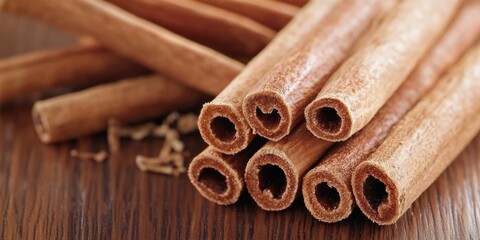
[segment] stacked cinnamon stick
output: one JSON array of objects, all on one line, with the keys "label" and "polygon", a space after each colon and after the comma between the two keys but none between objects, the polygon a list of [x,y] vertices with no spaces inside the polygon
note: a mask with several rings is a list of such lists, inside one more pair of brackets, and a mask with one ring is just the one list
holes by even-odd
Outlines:
[{"label": "stacked cinnamon stick", "polygon": [[[473,84],[479,80],[474,73],[480,67],[474,44],[480,34],[479,13],[479,1],[446,1],[441,7],[432,0],[376,1],[311,1],[297,15],[255,59],[213,100],[202,108],[199,119],[199,131],[210,147],[193,159],[189,169],[190,180],[203,196],[219,204],[233,204],[238,198],[240,189],[245,187],[259,207],[270,212],[288,208],[300,193],[313,216],[324,222],[337,222],[350,216],[357,198],[360,207],[370,219],[380,224],[393,224],[415,199],[435,178],[430,178],[410,190],[423,169],[430,172],[436,177],[480,129],[479,124],[473,123],[478,115],[480,107]],[[437,153],[414,147],[416,139],[420,136],[392,130],[397,123],[401,125],[411,114],[413,119],[404,124],[406,130],[413,131],[418,123],[435,120],[441,128],[435,131],[445,131],[443,142],[453,141],[454,134],[448,125],[427,110],[414,110],[421,105],[437,107],[440,113],[456,104],[462,105],[450,88],[451,100],[445,100],[445,106],[437,106],[438,98],[429,96],[448,88],[435,84],[442,81],[468,85],[473,88],[464,94],[471,97],[469,103],[457,108],[464,118],[456,119],[453,123],[468,122],[470,131],[462,132],[462,143],[449,150],[438,148],[437,152],[446,151],[441,164],[432,164]],[[395,159],[383,153],[377,153],[389,138],[402,140],[390,140],[385,149],[401,158],[402,170],[396,167]],[[425,124],[425,143],[434,138],[433,129],[427,129]],[[313,19],[309,14],[316,10],[324,14]],[[455,69],[451,76],[441,77],[451,68]],[[261,137],[269,141],[262,145],[257,142]],[[429,160],[430,165],[421,162],[421,156]],[[420,157],[410,159],[406,152]],[[374,165],[359,164],[364,161],[370,162]],[[411,146],[402,142],[410,140]],[[467,78],[460,73],[469,73]],[[383,164],[384,158],[390,159]]]},{"label": "stacked cinnamon stick", "polygon": [[[41,140],[47,143],[66,140],[104,130],[111,117],[130,124],[151,119],[171,111],[188,109],[212,99],[202,107],[198,122],[199,132],[209,146],[191,161],[187,175],[195,187],[206,199],[221,205],[235,204],[246,188],[260,208],[269,211],[285,210],[301,193],[307,210],[320,221],[337,222],[348,217],[356,205],[373,221],[379,224],[393,224],[448,165],[480,129],[480,4],[479,0],[447,0],[439,4],[434,0],[324,0],[275,2],[271,1],[190,1],[112,0],[108,1],[4,0],[1,7],[7,11],[27,15],[76,33],[95,38],[71,48],[0,62],[0,91],[7,89],[1,101],[23,94],[63,85],[73,86],[123,80],[37,102],[33,109],[34,124]],[[35,82],[29,76],[45,72],[45,77]]]},{"label": "stacked cinnamon stick", "polygon": [[[277,31],[257,21],[245,11],[249,9],[260,9],[257,4],[246,5],[243,12],[236,13],[208,4],[186,0],[181,2],[143,0],[134,2],[113,0],[109,3],[95,0],[87,1],[58,2],[54,0],[42,0],[35,3],[16,1],[2,1],[1,8],[6,12],[32,17],[79,35],[81,39],[77,45],[60,49],[54,49],[0,60],[0,105],[26,95],[45,92],[58,87],[94,87],[40,101],[34,104],[32,112],[34,126],[41,140],[46,143],[68,140],[105,130],[112,120],[127,123],[139,122],[159,117],[172,111],[187,110],[200,105],[220,91],[245,65],[240,62],[250,59],[270,42]],[[296,13],[298,7],[288,5],[288,11],[276,9],[281,3],[267,1],[261,10],[273,18],[269,22],[280,28]],[[162,124],[145,135],[167,137],[170,129]],[[109,142],[112,155],[119,147],[116,138],[121,137],[110,133],[120,131],[109,130]],[[148,161],[152,169],[144,169],[146,165],[142,164],[142,170],[161,169],[152,165],[154,161]],[[93,156],[93,153],[79,153],[74,156]],[[131,138],[136,139],[137,133],[132,133]],[[179,134],[183,129],[172,129]],[[166,157],[162,150],[159,158]],[[177,143],[173,148],[182,149]],[[185,66],[190,66],[189,71],[185,71]],[[179,117],[179,124],[185,118]]]}]

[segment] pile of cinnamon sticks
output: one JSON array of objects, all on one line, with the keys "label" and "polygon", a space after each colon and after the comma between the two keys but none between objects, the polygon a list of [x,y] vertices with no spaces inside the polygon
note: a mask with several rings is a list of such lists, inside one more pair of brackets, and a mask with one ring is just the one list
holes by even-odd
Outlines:
[{"label": "pile of cinnamon sticks", "polygon": [[[141,126],[132,128],[141,132],[123,135],[118,132],[129,132],[128,127],[108,124],[111,120],[123,123],[136,123],[159,117],[173,111],[183,111],[199,106],[222,90],[243,68],[245,63],[266,46],[280,29],[298,12],[299,7],[281,2],[269,1],[256,2],[244,1],[234,1],[226,3],[191,1],[159,1],[143,0],[133,1],[113,0],[108,2],[95,0],[61,2],[49,0],[35,2],[11,0],[1,2],[0,7],[7,14],[18,14],[36,19],[79,35],[78,44],[70,47],[42,51],[0,60],[0,105],[26,95],[46,92],[61,87],[86,89],[35,102],[32,112],[34,126],[41,140],[46,143],[69,140],[108,129],[110,153],[118,151],[118,137],[132,137],[146,131]],[[177,136],[182,133],[182,128],[170,129],[163,124],[156,127],[165,133],[157,134],[155,129],[145,135],[167,138],[169,130],[175,131]],[[83,159],[99,159],[95,153],[79,153],[74,150],[72,156]],[[146,161],[136,161],[142,170],[161,169],[146,166]],[[184,123],[190,118],[186,115],[178,117],[178,124]]]},{"label": "pile of cinnamon sticks", "polygon": [[[221,205],[234,204],[246,188],[260,208],[269,211],[285,210],[301,193],[306,207],[315,218],[325,222],[336,222],[347,218],[357,205],[370,220],[382,225],[395,223],[436,179],[480,130],[480,0],[446,0],[440,4],[435,0],[321,0],[280,2],[267,0],[257,1],[238,0],[222,1],[87,0],[4,0],[0,5],[2,10],[32,17],[84,36],[77,46],[0,61],[0,104],[19,95],[48,90],[58,86],[101,85],[38,102],[33,106],[33,120],[40,139],[47,143],[71,139],[107,129],[109,119],[114,118],[126,123],[140,122],[161,116],[172,111],[189,109],[211,100],[202,107],[198,120],[200,134],[209,146],[189,163],[188,175],[195,188],[207,199]],[[143,167],[166,160],[138,158]],[[155,166],[158,171],[174,172]]]},{"label": "pile of cinnamon sticks", "polygon": [[189,168],[189,178],[201,194],[212,201],[223,205],[235,203],[245,187],[260,208],[269,211],[285,210],[301,193],[307,208],[315,218],[325,222],[336,222],[348,217],[356,204],[372,220],[380,224],[393,224],[440,174],[480,129],[480,73],[480,47],[478,40],[480,33],[480,1],[446,1],[440,6],[433,0],[378,1],[374,0],[341,0],[337,1],[311,1],[297,15],[244,69],[216,98],[203,106],[199,118],[199,129],[203,138],[210,146],[192,161]]}]

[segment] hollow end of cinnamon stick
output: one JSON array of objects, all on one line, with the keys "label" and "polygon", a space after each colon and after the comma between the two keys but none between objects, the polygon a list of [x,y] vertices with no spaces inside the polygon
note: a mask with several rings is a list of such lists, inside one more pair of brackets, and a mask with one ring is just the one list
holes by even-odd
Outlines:
[{"label": "hollow end of cinnamon stick", "polygon": [[331,223],[340,221],[347,218],[352,212],[355,203],[352,194],[348,185],[349,183],[345,183],[341,177],[337,177],[336,173],[317,167],[308,172],[303,179],[302,189],[302,193],[305,205],[311,214],[317,219],[323,222]]},{"label": "hollow end of cinnamon stick", "polygon": [[305,118],[307,127],[312,134],[319,138],[329,141],[337,142],[347,140],[352,134],[352,126],[353,124],[349,109],[341,100],[333,98],[320,98],[315,100],[306,107],[305,112]]},{"label": "hollow end of cinnamon stick", "polygon": [[380,166],[374,163],[366,162],[362,162],[355,170],[352,176],[352,185],[353,191],[357,204],[363,213],[372,221],[380,225],[386,225],[395,223],[401,215],[400,214],[400,207],[401,201],[396,184],[392,180]]},{"label": "hollow end of cinnamon stick", "polygon": [[292,125],[292,120],[290,108],[283,97],[276,92],[263,90],[265,91],[254,92],[248,95],[243,102],[243,113],[254,133],[273,141],[278,141],[290,133]]},{"label": "hollow end of cinnamon stick", "polygon": [[207,103],[203,107],[199,116],[198,127],[201,135],[205,142],[206,142],[216,150],[226,154],[235,154],[246,148],[252,140],[254,136],[248,124],[244,119],[242,113],[238,112],[235,108],[227,105]]},{"label": "hollow end of cinnamon stick", "polygon": [[245,180],[247,189],[250,194],[259,207],[268,211],[280,211],[286,209],[291,205],[297,196],[299,185],[299,174],[292,163],[284,153],[275,149],[263,148],[256,153],[248,162],[245,171]]},{"label": "hollow end of cinnamon stick", "polygon": [[239,173],[218,155],[212,154],[201,154],[193,159],[188,170],[188,177],[200,194],[208,200],[220,205],[229,205],[237,202],[244,188],[243,176]]},{"label": "hollow end of cinnamon stick", "polygon": [[50,143],[52,139],[51,132],[50,134],[50,129],[41,110],[41,105],[37,103],[34,105],[32,109],[32,114],[33,124],[38,136],[43,143]]}]

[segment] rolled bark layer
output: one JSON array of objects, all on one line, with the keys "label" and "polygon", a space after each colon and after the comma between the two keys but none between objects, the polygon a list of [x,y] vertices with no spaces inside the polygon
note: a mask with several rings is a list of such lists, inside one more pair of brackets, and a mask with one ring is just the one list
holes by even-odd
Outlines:
[{"label": "rolled bark layer", "polygon": [[310,1],[311,0],[278,0],[281,2],[285,2],[285,3],[300,7],[307,5]]},{"label": "rolled bark layer", "polygon": [[[148,21],[140,18],[107,2],[96,0],[68,1],[42,0],[31,1],[27,0],[7,0],[0,6],[3,10],[32,17],[45,22],[79,34],[92,36],[104,46],[120,54],[138,62],[160,73],[195,89],[216,96],[243,68],[243,64],[206,47],[182,37]],[[188,72],[184,67],[188,65]]]},{"label": "rolled bark layer", "polygon": [[108,82],[124,78],[128,78],[140,75],[146,74],[150,71],[142,66],[134,62],[119,56],[108,51],[99,45],[94,43],[81,43],[73,46],[46,50],[12,57],[0,60],[0,104],[13,99],[30,94],[43,92],[60,87],[76,87]]},{"label": "rolled bark layer", "polygon": [[191,182],[199,192],[199,193],[210,201],[220,205],[229,205],[237,202],[241,194],[245,188],[244,176],[245,166],[248,160],[266,141],[259,139],[258,141],[254,141],[248,148],[234,155],[227,155],[216,151],[212,148],[208,147],[191,161],[188,171],[188,175]]},{"label": "rolled bark layer", "polygon": [[204,105],[199,116],[199,129],[203,139],[216,150],[228,154],[234,154],[246,148],[253,138],[253,134],[242,113],[242,101],[248,92],[278,61],[287,55],[289,51],[295,47],[306,36],[311,33],[315,27],[330,11],[340,0],[328,0],[326,1],[313,1],[308,5],[280,32],[277,35],[267,47],[249,63],[241,73],[212,101]]},{"label": "rolled bark layer", "polygon": [[306,207],[315,218],[325,222],[336,222],[347,218],[353,210],[355,203],[351,187],[351,176],[356,166],[367,158],[380,144],[395,125],[438,81],[443,74],[453,65],[476,40],[480,32],[480,1],[472,0],[466,2],[441,38],[419,64],[409,77],[387,102],[368,125],[356,134],[346,141],[335,145],[316,167],[309,171],[303,179],[302,192]]},{"label": "rolled bark layer", "polygon": [[257,204],[264,210],[273,211],[279,211],[288,208],[299,194],[299,190],[303,176],[320,158],[334,143],[319,139],[314,136],[306,129],[305,125],[300,125],[288,136],[278,142],[270,141],[263,147],[249,160],[245,170],[245,180],[248,191]]},{"label": "rolled bark layer", "polygon": [[269,0],[256,1],[242,0],[231,0],[227,1],[221,0],[198,0],[209,4],[250,18],[264,25],[269,27],[274,30],[279,31],[299,12],[299,8],[295,6],[277,1]]},{"label": "rolled bark layer", "polygon": [[138,16],[192,40],[217,50],[230,56],[246,59],[250,59],[260,52],[271,40],[276,35],[275,31],[247,17],[196,1],[187,0],[177,1],[135,0],[107,0]]},{"label": "rolled bark layer", "polygon": [[308,128],[317,137],[332,141],[344,141],[364,127],[374,116],[408,76],[408,75],[431,47],[447,26],[462,1],[456,0],[449,0],[439,4],[434,0],[403,0],[384,19],[373,34],[334,74],[327,82],[313,102],[309,104],[305,110],[305,116]]},{"label": "rolled bark layer", "polygon": [[352,47],[383,8],[383,4],[389,1],[381,0],[346,0],[340,4],[319,24],[315,28],[312,34],[307,36],[289,56],[282,60],[257,83],[247,95],[243,101],[243,113],[254,133],[273,141],[277,141],[289,134],[292,129],[302,120],[305,108],[316,96],[328,78],[348,56]]},{"label": "rolled bark layer", "polygon": [[388,135],[386,139],[368,159],[357,166],[352,176],[352,187],[357,204],[367,217],[380,225],[393,224],[408,210],[411,205],[438,177],[473,138],[480,129],[480,95],[478,91],[480,87],[480,45],[476,45],[437,85],[408,113]]},{"label": "rolled bark layer", "polygon": [[157,117],[175,110],[185,110],[200,105],[209,98],[206,95],[166,78],[156,75],[142,77],[101,85],[81,91],[64,95],[41,101],[36,102],[33,108],[32,113],[35,128],[42,142],[49,143],[72,139],[105,130],[109,119],[114,118],[126,123],[134,123]]}]

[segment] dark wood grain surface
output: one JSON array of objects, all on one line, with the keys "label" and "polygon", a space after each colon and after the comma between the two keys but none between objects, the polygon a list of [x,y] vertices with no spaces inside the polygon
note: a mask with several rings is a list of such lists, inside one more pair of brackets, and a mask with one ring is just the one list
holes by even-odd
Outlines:
[{"label": "dark wood grain surface", "polygon": [[[55,145],[45,145],[40,142],[34,132],[30,116],[32,100],[30,96],[0,107],[0,239],[251,239],[323,239],[353,238],[378,239],[480,239],[480,135],[476,137],[460,156],[414,204],[411,208],[395,225],[381,227],[372,223],[357,209],[351,217],[339,223],[327,224],[316,221],[308,212],[300,199],[289,209],[281,212],[265,212],[260,210],[249,196],[244,195],[238,204],[226,207],[218,206],[209,202],[200,196],[189,182],[185,174],[178,178],[141,172],[135,165],[134,158],[137,154],[156,156],[163,141],[157,139],[149,139],[138,142],[123,141],[121,153],[102,163],[78,160],[69,157],[69,149],[98,151],[107,147],[105,135],[101,134]],[[47,47],[64,45],[73,41],[72,37],[49,28],[23,19],[0,14],[0,58]],[[192,157],[205,147],[198,133],[184,138]]]}]

